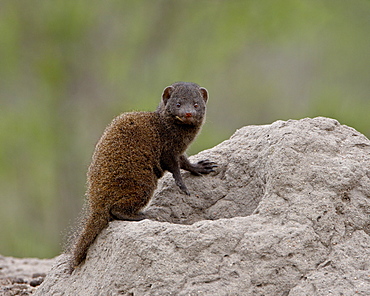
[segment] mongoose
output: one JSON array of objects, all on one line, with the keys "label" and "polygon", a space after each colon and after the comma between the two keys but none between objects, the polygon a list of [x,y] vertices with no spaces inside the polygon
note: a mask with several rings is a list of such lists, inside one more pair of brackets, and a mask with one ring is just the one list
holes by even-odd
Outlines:
[{"label": "mongoose", "polygon": [[196,175],[211,173],[217,165],[209,160],[204,160],[194,164],[189,161],[184,153],[199,131],[204,120],[208,93],[206,89],[194,83],[179,82],[166,87],[163,92],[161,102],[155,112],[138,112],[124,113],[114,119],[110,125],[106,128],[101,138],[97,143],[87,175],[87,213],[80,233],[71,248],[71,257],[70,268],[71,272],[84,260],[88,249],[97,236],[108,224],[113,219],[138,221],[146,217],[140,210],[147,205],[157,185],[157,180],[167,171],[171,172],[177,185],[185,194],[190,195],[180,173],[180,168],[189,171]]}]

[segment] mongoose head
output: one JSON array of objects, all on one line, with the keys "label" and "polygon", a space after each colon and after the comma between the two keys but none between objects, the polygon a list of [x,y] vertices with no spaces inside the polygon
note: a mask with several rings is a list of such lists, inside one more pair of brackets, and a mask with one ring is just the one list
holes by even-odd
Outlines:
[{"label": "mongoose head", "polygon": [[158,109],[159,112],[165,116],[171,116],[177,124],[198,126],[202,124],[205,116],[206,107],[206,103],[208,99],[208,91],[204,88],[194,83],[184,82],[177,82],[165,88],[162,95],[162,99]]}]

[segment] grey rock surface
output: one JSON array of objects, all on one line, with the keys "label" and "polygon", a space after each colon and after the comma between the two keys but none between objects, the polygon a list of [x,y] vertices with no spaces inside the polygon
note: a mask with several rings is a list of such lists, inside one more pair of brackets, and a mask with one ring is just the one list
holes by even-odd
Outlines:
[{"label": "grey rock surface", "polygon": [[36,290],[36,295],[118,295],[134,296],[148,295],[279,295],[283,296],[324,295],[370,295],[370,140],[352,128],[339,124],[336,120],[320,117],[312,119],[278,121],[270,125],[242,127],[228,140],[191,158],[194,162],[206,158],[219,164],[216,172],[200,177],[184,173],[184,179],[192,195],[188,197],[180,192],[169,173],[161,179],[157,190],[146,212],[153,219],[137,222],[113,221],[98,237],[89,250],[86,262],[69,275],[65,272],[68,255],[61,255],[41,286]]}]

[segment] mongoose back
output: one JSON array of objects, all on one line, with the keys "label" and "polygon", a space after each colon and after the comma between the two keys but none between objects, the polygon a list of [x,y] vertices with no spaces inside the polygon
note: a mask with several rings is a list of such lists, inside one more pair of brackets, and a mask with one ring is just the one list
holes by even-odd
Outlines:
[{"label": "mongoose back", "polygon": [[166,87],[163,92],[161,102],[155,112],[138,112],[124,113],[114,119],[110,125],[106,128],[101,138],[97,143],[87,175],[87,209],[82,228],[71,248],[71,257],[70,268],[71,272],[84,260],[88,249],[97,236],[108,224],[113,219],[138,221],[146,217],[140,210],[147,205],[157,185],[157,181],[165,171],[171,172],[179,188],[186,194],[190,194],[181,177],[180,168],[197,175],[210,173],[216,167],[215,163],[206,160],[193,164],[189,162],[184,152],[198,133],[204,120],[208,94],[207,90],[194,83],[178,82]]}]

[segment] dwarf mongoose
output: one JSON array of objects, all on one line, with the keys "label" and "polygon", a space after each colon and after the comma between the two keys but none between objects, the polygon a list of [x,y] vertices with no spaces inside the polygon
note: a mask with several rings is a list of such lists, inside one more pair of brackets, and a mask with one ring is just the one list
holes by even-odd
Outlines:
[{"label": "dwarf mongoose", "polygon": [[208,93],[206,89],[194,83],[179,82],[166,87],[163,92],[161,102],[155,112],[138,112],[124,113],[114,119],[110,125],[106,128],[101,138],[97,143],[87,175],[87,213],[83,223],[81,232],[71,247],[72,258],[70,263],[71,273],[84,259],[88,249],[99,233],[107,226],[109,221],[114,219],[138,221],[146,217],[140,210],[147,205],[157,185],[157,181],[165,171],[171,172],[179,188],[186,194],[190,194],[181,177],[180,168],[197,175],[211,173],[216,166],[214,162],[204,160],[194,164],[190,163],[184,152],[198,133],[204,120]]}]

